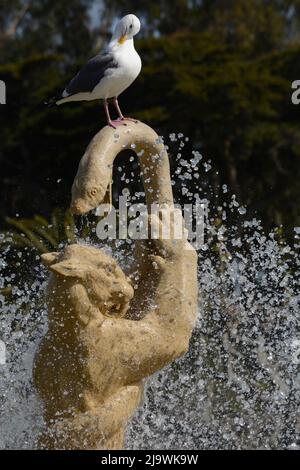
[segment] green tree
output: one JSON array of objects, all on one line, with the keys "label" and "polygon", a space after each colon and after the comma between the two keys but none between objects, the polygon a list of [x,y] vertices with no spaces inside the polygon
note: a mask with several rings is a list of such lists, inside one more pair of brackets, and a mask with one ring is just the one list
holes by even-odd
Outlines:
[{"label": "green tree", "polygon": [[[300,2],[284,0],[197,1],[177,0],[144,1],[56,0],[34,0],[28,4],[26,11],[20,16],[26,1],[0,2],[0,47],[3,51],[0,77],[7,82],[8,106],[0,108],[0,161],[3,177],[0,198],[0,216],[13,215],[18,212],[25,216],[42,211],[47,216],[56,205],[67,206],[76,164],[91,137],[105,122],[100,103],[74,104],[49,110],[42,103],[64,86],[82,64],[104,44],[114,18],[133,11],[142,18],[143,28],[135,44],[143,60],[143,71],[136,83],[121,96],[122,107],[129,113],[148,122],[166,136],[170,132],[182,132],[191,138],[186,148],[186,157],[194,146],[212,160],[215,173],[205,177],[215,188],[209,199],[222,200],[221,186],[227,182],[244,204],[249,204],[252,212],[263,218],[265,225],[282,224],[290,227],[299,223],[298,212],[300,193],[298,188],[299,168],[299,109],[291,104],[291,82],[300,77],[299,62],[299,34]],[[14,34],[6,34],[15,24]]]},{"label": "green tree", "polygon": [[[299,2],[279,0],[199,1],[190,2],[162,0],[149,7],[145,1],[132,1],[132,9],[146,22],[146,35],[138,44],[144,66],[141,78],[134,89],[128,91],[128,102],[135,99],[138,114],[155,126],[159,125],[163,134],[172,131],[184,132],[203,153],[211,158],[218,171],[214,176],[214,187],[220,187],[226,182],[240,199],[269,226],[275,223],[291,226],[299,223],[299,194],[297,181],[299,177],[299,131],[296,122],[299,118],[299,110],[291,104],[291,82],[299,76],[299,36],[295,30],[299,22]],[[109,2],[119,15],[124,14],[127,2]],[[214,196],[223,198],[216,189]]]}]

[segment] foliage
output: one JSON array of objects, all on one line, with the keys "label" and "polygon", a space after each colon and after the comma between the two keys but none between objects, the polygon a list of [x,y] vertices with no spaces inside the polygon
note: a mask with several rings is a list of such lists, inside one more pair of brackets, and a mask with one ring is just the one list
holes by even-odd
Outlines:
[{"label": "foliage", "polygon": [[69,211],[65,213],[59,209],[56,209],[52,214],[50,222],[42,216],[36,215],[31,219],[27,219],[11,218],[7,217],[6,222],[14,229],[3,233],[0,243],[0,247],[4,247],[7,245],[15,247],[23,248],[25,247],[33,249],[40,254],[46,253],[50,251],[56,251],[62,243],[74,243],[76,240],[75,229],[75,225],[73,217]]},{"label": "foliage", "polygon": [[0,195],[0,217],[13,216],[19,212],[25,217],[40,212],[47,217],[56,206],[66,207],[76,165],[91,137],[106,122],[99,103],[73,104],[48,110],[42,103],[62,89],[83,62],[97,50],[109,33],[108,26],[114,17],[133,11],[143,20],[143,30],[136,43],[143,60],[142,74],[134,85],[120,97],[124,111],[148,122],[165,136],[171,132],[181,132],[190,137],[190,146],[186,146],[186,153],[196,148],[212,159],[215,170],[210,182],[214,188],[213,198],[222,200],[221,185],[228,184],[242,202],[268,226],[284,224],[288,228],[299,224],[300,189],[297,183],[299,178],[299,109],[291,104],[291,82],[300,77],[298,28],[300,1],[270,0],[209,1],[165,0],[150,3],[142,0],[129,2],[89,0],[59,1],[33,0],[14,36],[4,34],[25,1],[0,2],[0,46],[3,62],[0,66],[0,77],[7,82],[8,104],[0,109],[0,160],[3,182]]}]

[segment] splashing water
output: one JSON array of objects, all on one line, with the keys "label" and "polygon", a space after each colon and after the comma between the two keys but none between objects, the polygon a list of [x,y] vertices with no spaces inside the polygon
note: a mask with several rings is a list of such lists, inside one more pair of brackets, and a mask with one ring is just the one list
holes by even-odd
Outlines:
[{"label": "splashing water", "polygon": [[[300,449],[300,419],[299,414],[300,392],[300,347],[299,282],[300,274],[299,249],[300,229],[295,229],[294,244],[290,246],[280,239],[276,231],[266,235],[257,219],[246,220],[247,209],[239,204],[225,184],[220,190],[229,198],[221,206],[216,203],[212,188],[206,184],[205,174],[212,170],[212,161],[207,161],[195,150],[187,161],[182,156],[183,149],[189,140],[181,134],[171,134],[169,138],[174,169],[173,186],[180,202],[210,201],[206,223],[205,242],[199,251],[199,316],[191,341],[189,353],[152,377],[147,381],[144,402],[127,428],[127,449]],[[17,253],[9,246],[0,252],[0,289],[12,287],[10,298],[0,294],[0,355],[0,448],[35,448],[36,438],[43,425],[41,404],[33,389],[31,373],[34,354],[47,327],[47,314],[43,296],[48,274],[25,249]],[[113,254],[123,266],[129,261],[124,255],[124,242],[114,244]],[[134,180],[134,174],[127,171],[124,164],[117,167],[120,180],[127,184]],[[138,202],[144,194],[137,191],[132,197],[132,202]],[[84,238],[84,243],[92,243],[90,238]]]}]

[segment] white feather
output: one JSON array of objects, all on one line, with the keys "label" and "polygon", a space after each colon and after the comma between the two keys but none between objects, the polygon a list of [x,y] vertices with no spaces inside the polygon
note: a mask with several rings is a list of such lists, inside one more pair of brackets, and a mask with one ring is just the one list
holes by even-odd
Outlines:
[{"label": "white feather", "polygon": [[[140,73],[142,65],[141,60],[135,49],[134,44],[133,36],[139,32],[140,28],[140,23],[138,19],[135,15],[127,15],[118,23],[111,41],[108,46],[107,52],[111,54],[117,63],[117,67],[107,69],[104,76],[91,92],[85,92],[79,93],[69,96],[66,90],[62,93],[62,98],[55,104],[60,105],[67,102],[78,101],[88,101],[100,99],[106,99],[119,96],[122,92],[130,86]],[[123,44],[119,42],[120,37],[126,33],[127,39]]]}]

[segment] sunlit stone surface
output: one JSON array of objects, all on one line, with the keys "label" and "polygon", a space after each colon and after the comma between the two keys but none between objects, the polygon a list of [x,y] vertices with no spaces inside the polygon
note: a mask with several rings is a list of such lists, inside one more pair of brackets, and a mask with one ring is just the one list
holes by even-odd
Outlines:
[{"label": "sunlit stone surface", "polygon": [[[190,353],[147,381],[144,404],[132,421],[127,431],[127,448],[146,449],[286,448],[299,449],[300,351],[299,324],[299,230],[295,231],[295,244],[289,247],[274,234],[265,235],[257,219],[248,220],[244,209],[232,195],[228,187],[219,188],[228,196],[227,205],[222,207],[210,201],[209,223],[205,235],[205,244],[199,252],[199,314],[197,326],[192,339]],[[0,447],[9,449],[35,447],[38,430],[43,426],[41,419],[41,405],[33,390],[31,373],[34,353],[46,329],[46,313],[43,296],[47,273],[37,260],[30,270],[31,279],[13,288],[15,302],[6,302],[1,295],[1,340],[6,343],[7,356],[5,365],[0,365],[0,392],[1,396],[0,431]],[[205,184],[205,174],[214,165],[196,152],[186,162],[180,155],[181,147],[186,145],[185,137],[171,134],[169,144],[178,154],[174,177],[177,188],[185,189],[186,182],[195,187],[193,194],[185,191],[185,202],[192,202],[196,199],[213,201],[214,190]],[[14,284],[14,271],[28,271],[26,256],[21,254],[11,261],[11,250],[9,246],[0,254],[1,284]],[[114,245],[114,255],[123,266],[131,261],[124,250],[128,244],[124,242]],[[118,172],[125,185],[125,164],[120,162]],[[81,241],[95,244],[94,240],[86,239]],[[140,201],[142,195],[131,195]]]}]

